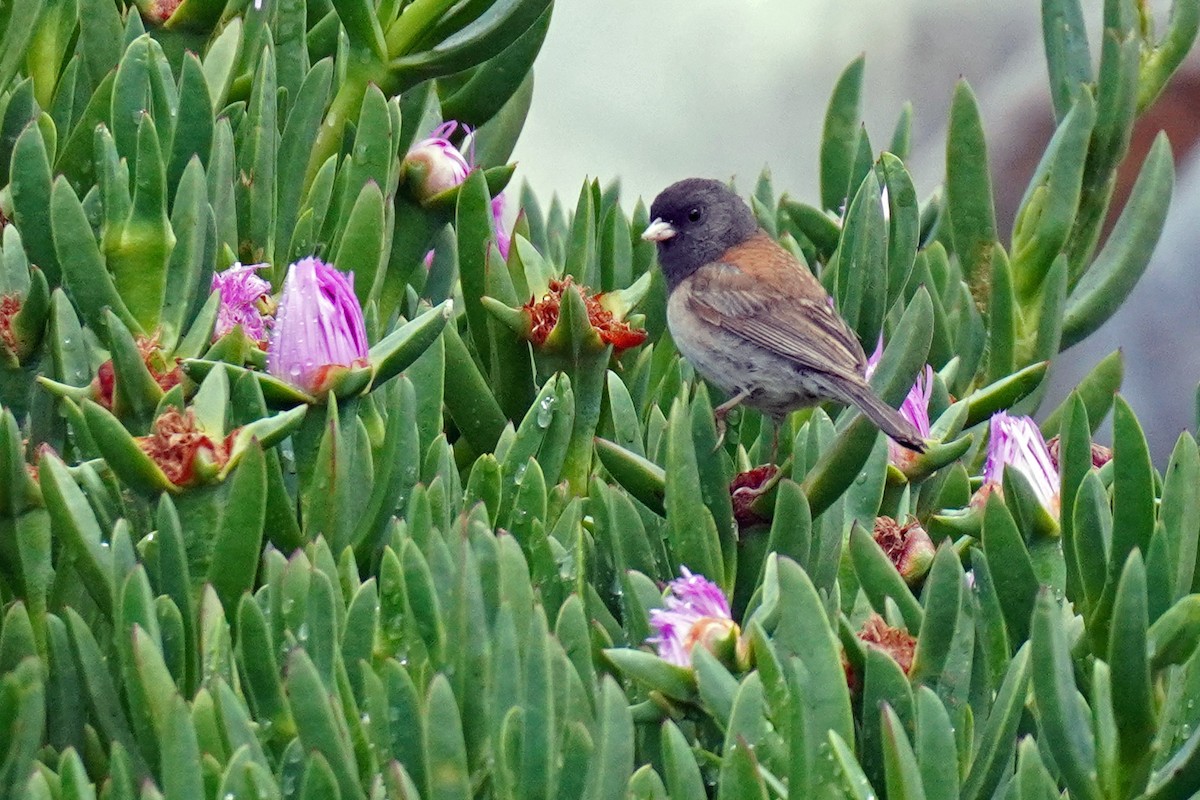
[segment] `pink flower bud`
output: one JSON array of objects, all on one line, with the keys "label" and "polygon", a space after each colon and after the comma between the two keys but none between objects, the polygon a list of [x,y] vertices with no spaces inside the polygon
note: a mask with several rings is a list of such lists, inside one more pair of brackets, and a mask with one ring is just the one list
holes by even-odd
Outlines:
[{"label": "pink flower bud", "polygon": [[449,120],[432,131],[430,137],[419,142],[410,149],[404,160],[406,168],[420,167],[423,171],[416,194],[423,201],[461,184],[472,169],[471,162],[447,139],[458,127],[459,123]]},{"label": "pink flower bud", "polygon": [[311,256],[290,266],[285,279],[275,323],[272,328],[267,363],[269,373],[311,394],[317,394],[326,388],[326,378],[330,367],[350,367],[365,363],[368,349],[362,310],[352,288],[352,274],[348,275]]}]

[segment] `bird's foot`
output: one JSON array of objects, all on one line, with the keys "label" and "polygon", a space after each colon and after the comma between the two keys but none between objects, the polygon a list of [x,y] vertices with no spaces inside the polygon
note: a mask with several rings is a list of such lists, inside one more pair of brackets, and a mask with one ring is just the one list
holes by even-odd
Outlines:
[{"label": "bird's foot", "polygon": [[717,433],[715,446],[712,451],[714,453],[720,450],[723,445],[726,432],[726,423],[724,414],[714,414],[714,421]]},{"label": "bird's foot", "polygon": [[714,420],[717,435],[716,442],[713,452],[717,451],[722,447],[726,432],[726,417],[730,411],[737,407],[752,394],[752,390],[742,390],[732,398],[714,408]]}]

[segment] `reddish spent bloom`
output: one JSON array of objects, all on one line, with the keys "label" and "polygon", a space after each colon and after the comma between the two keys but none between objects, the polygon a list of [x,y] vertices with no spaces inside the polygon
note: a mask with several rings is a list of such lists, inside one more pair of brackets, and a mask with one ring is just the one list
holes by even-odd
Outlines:
[{"label": "reddish spent bloom", "polygon": [[876,519],[872,536],[888,556],[899,573],[910,586],[917,583],[927,574],[936,553],[936,549],[927,533],[913,516],[903,525],[891,517],[881,516]]},{"label": "reddish spent bloom", "polygon": [[735,520],[740,528],[769,521],[754,510],[753,504],[761,495],[771,480],[778,472],[778,466],[766,464],[738,474],[729,485]]},{"label": "reddish spent bloom", "polygon": [[0,297],[0,342],[12,354],[17,354],[19,345],[12,327],[13,319],[22,307],[22,297],[16,293],[8,293]]},{"label": "reddish spent bloom", "polygon": [[101,364],[91,385],[94,400],[108,410],[112,409],[115,387],[115,373],[111,359]]},{"label": "reddish spent bloom", "polygon": [[[32,462],[26,465],[27,472],[33,481],[38,482],[40,473],[39,465],[42,455],[46,454],[58,456],[57,452],[48,442],[41,442],[35,449]],[[29,440],[24,440],[22,444],[27,446]]]},{"label": "reddish spent bloom", "polygon": [[670,582],[664,594],[665,608],[653,609],[650,613],[650,623],[658,635],[647,640],[657,651],[660,658],[676,666],[692,667],[692,649],[700,643],[711,651],[722,640],[738,634],[739,628],[732,619],[728,600],[719,586],[700,575],[695,575],[686,567],[681,567],[681,577]]},{"label": "reddish spent bloom", "polygon": [[271,284],[254,273],[269,265],[265,264],[244,265],[236,263],[227,269],[213,275],[210,290],[219,292],[221,300],[212,337],[214,341],[224,336],[239,325],[250,340],[262,343],[267,341],[267,331],[273,319],[263,314],[263,308],[270,295]]},{"label": "reddish spent bloom", "polygon": [[[135,337],[135,343],[146,367],[157,384],[164,392],[169,390],[180,383],[182,379],[182,372],[179,359],[174,359],[169,368],[167,360],[163,355],[160,349],[159,337],[157,333],[152,336],[139,335]],[[112,411],[115,386],[115,371],[111,359],[101,364],[91,385],[95,402]]]},{"label": "reddish spent bloom", "polygon": [[[1099,469],[1109,462],[1112,458],[1112,449],[1092,441],[1090,454],[1093,467]],[[1056,435],[1047,442],[1047,450],[1054,469],[1058,471],[1060,464],[1060,450],[1061,446],[1060,437]]]},{"label": "reddish spent bloom", "polygon": [[145,364],[159,386],[163,391],[167,391],[181,382],[182,372],[179,359],[174,359],[168,369],[168,363],[160,348],[159,333],[157,332],[151,336],[140,335],[136,337],[135,342]]},{"label": "reddish spent bloom", "polygon": [[533,297],[523,307],[531,319],[530,341],[537,346],[543,345],[558,322],[563,293],[569,288],[577,290],[584,301],[590,323],[604,343],[613,345],[616,350],[626,349],[641,344],[647,337],[646,331],[631,328],[627,323],[617,320],[613,314],[600,304],[601,294],[589,295],[585,287],[574,285],[572,277],[568,276],[561,280],[550,280],[548,293],[536,302]]},{"label": "reddish spent bloom", "polygon": [[872,613],[857,634],[858,638],[866,644],[887,654],[898,664],[906,675],[911,671],[915,651],[916,639],[906,630],[892,627],[878,614]]},{"label": "reddish spent bloom", "polygon": [[213,474],[227,464],[235,431],[223,439],[214,439],[197,427],[192,409],[182,412],[171,406],[154,422],[151,435],[137,438],[138,446],[159,465],[168,479],[177,486],[187,486],[196,482],[198,468],[206,473]]},{"label": "reddish spent bloom", "polygon": [[[1030,485],[1041,504],[1051,516],[1058,517],[1060,508],[1060,478],[1037,424],[1029,416],[1011,416],[1002,411],[992,415],[986,459],[983,472],[984,487],[1000,488],[1005,466],[1009,467],[1021,473]],[[986,500],[986,493],[980,492],[980,497]]]},{"label": "reddish spent bloom", "polygon": [[[929,403],[932,395],[933,381],[933,369],[928,363],[921,372],[898,410],[900,414],[915,427],[924,440],[930,437]],[[889,462],[903,471],[911,465],[921,455],[888,438]],[[865,376],[869,379],[877,367],[882,357],[883,341],[881,336],[877,346],[868,360]],[[885,199],[884,208],[888,208]]]},{"label": "reddish spent bloom", "polygon": [[152,19],[160,23],[165,23],[175,12],[181,4],[183,0],[155,0],[151,6],[150,14]]},{"label": "reddish spent bloom", "polygon": [[309,257],[293,264],[289,269],[282,291],[275,323],[271,328],[267,364],[267,372],[313,395],[328,388],[327,379],[338,368],[347,368],[366,364],[368,348],[362,309],[352,287],[352,277],[316,258]]}]

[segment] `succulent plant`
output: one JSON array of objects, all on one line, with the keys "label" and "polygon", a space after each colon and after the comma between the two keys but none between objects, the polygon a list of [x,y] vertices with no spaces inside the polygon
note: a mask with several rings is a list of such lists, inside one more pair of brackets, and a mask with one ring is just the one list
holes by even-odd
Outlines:
[{"label": "succulent plant", "polygon": [[[512,188],[509,158],[530,106],[534,61],[549,28],[553,0],[32,0],[0,8],[0,798],[789,798],[1188,797],[1200,791],[1200,448],[1186,432],[1161,472],[1120,389],[1121,355],[1102,360],[1058,409],[1040,409],[1045,378],[1059,352],[1097,329],[1141,276],[1162,227],[1174,177],[1169,144],[1160,136],[1108,238],[1099,240],[1132,126],[1180,64],[1200,27],[1200,0],[1177,0],[1158,39],[1145,3],[1106,0],[1096,71],[1078,0],[1043,0],[1042,14],[1056,129],[1005,244],[995,222],[979,104],[963,82],[951,102],[944,188],[920,203],[905,164],[912,114],[903,112],[887,150],[877,153],[861,124],[864,60],[854,60],[834,86],[821,141],[819,198],[779,197],[765,171],[748,198],[760,224],[818,275],[872,356],[870,383],[929,437],[925,454],[902,453],[863,418],[831,405],[796,412],[785,422],[773,465],[771,425],[741,410],[720,439],[712,416],[719,399],[672,345],[644,202],[624,203],[617,183],[584,182],[574,208]],[[1113,452],[1098,452],[1092,434],[1112,412]],[[519,208],[514,226],[500,225],[504,203]]]}]

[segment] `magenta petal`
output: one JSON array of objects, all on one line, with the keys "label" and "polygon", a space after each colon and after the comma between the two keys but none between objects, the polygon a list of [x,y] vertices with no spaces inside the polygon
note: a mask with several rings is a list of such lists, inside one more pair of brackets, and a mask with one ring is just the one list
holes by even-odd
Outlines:
[{"label": "magenta petal", "polygon": [[263,316],[259,309],[259,301],[270,293],[271,287],[267,281],[254,274],[268,264],[244,265],[236,263],[229,268],[213,275],[209,291],[218,291],[221,299],[213,334],[213,340],[221,338],[240,325],[247,336],[253,341],[264,341],[267,337],[266,329],[270,326],[271,319]]},{"label": "magenta petal", "polygon": [[419,188],[421,198],[428,198],[461,184],[466,178],[472,168],[471,160],[465,156],[448,139],[460,125],[455,121],[447,121],[433,130],[428,138],[422,140],[414,145],[405,156],[405,161],[410,164],[422,164],[425,169],[424,181]]},{"label": "magenta petal", "polygon": [[1015,469],[1027,479],[1043,506],[1057,516],[1060,488],[1060,477],[1050,457],[1048,448],[1037,424],[1029,416],[1011,416],[1002,411],[992,416],[990,420],[988,450],[983,472],[983,482],[1000,484],[1005,466]]},{"label": "magenta petal", "polygon": [[[927,364],[916,380],[898,411],[907,420],[917,429],[922,438],[928,438],[930,434],[929,404],[932,394],[934,373],[932,367]],[[889,460],[893,465],[901,466],[915,455],[909,450],[889,439]],[[869,379],[877,367],[882,357],[883,347],[883,340],[881,335],[876,348],[869,358],[864,376]]]},{"label": "magenta petal", "polygon": [[647,640],[657,651],[660,658],[678,666],[691,667],[691,648],[697,642],[692,630],[700,623],[713,620],[732,621],[728,600],[719,586],[700,575],[695,575],[686,567],[681,567],[681,577],[670,582],[664,594],[665,608],[653,609],[650,613],[650,623],[658,635]]},{"label": "magenta petal", "polygon": [[493,219],[493,225],[496,243],[502,258],[508,260],[511,240],[511,236],[505,229],[503,221],[505,205],[504,193],[500,192],[491,200],[491,208]]},{"label": "magenta petal", "polygon": [[368,347],[361,308],[352,288],[352,275],[347,275],[315,258],[306,258],[292,265],[285,280],[268,353],[267,367],[269,373],[308,392],[316,391],[315,379],[321,368],[334,365],[349,367],[367,356]]}]

